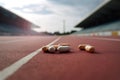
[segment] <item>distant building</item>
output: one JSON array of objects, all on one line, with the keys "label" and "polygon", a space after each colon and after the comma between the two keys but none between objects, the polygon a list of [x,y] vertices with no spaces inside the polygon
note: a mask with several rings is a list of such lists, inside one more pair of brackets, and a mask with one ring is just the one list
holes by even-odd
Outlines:
[{"label": "distant building", "polygon": [[35,31],[31,30],[31,27],[38,27],[38,26],[32,23],[17,15],[2,7],[0,7],[0,35],[30,35],[37,34]]}]

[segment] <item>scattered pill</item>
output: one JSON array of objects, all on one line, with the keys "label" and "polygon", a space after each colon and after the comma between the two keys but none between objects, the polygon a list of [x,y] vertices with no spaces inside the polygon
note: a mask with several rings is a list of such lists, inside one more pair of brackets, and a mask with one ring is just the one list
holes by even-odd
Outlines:
[{"label": "scattered pill", "polygon": [[56,49],[61,53],[66,52],[70,52],[70,46],[60,46]]},{"label": "scattered pill", "polygon": [[57,45],[61,46],[70,46],[70,44],[66,43],[61,43]]},{"label": "scattered pill", "polygon": [[95,51],[95,48],[93,46],[87,45],[86,44],[85,49],[86,51],[92,53],[96,52]]},{"label": "scattered pill", "polygon": [[81,50],[85,50],[85,46],[88,44],[81,44],[77,47]]},{"label": "scattered pill", "polygon": [[52,45],[54,46],[56,51],[57,51],[57,49],[59,45]]},{"label": "scattered pill", "polygon": [[48,52],[48,46],[44,46],[43,48],[42,46],[42,51],[44,52]]},{"label": "scattered pill", "polygon": [[51,53],[54,53],[56,50],[54,46],[52,45],[48,47],[48,51]]},{"label": "scattered pill", "polygon": [[[44,52],[55,53],[57,51],[61,53],[65,53],[63,52],[67,53],[65,52],[70,52],[70,48],[71,49],[69,44],[67,43],[60,43],[62,44],[54,45],[46,46],[42,47],[42,51]],[[79,47],[78,48],[81,50],[84,50],[88,52],[93,53],[95,52],[95,50],[94,46],[93,46],[86,44],[81,44],[77,46]]]}]

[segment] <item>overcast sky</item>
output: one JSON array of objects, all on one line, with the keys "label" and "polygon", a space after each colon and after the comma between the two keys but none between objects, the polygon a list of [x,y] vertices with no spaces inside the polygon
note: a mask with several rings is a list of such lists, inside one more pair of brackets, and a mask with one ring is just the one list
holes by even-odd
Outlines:
[{"label": "overcast sky", "polygon": [[34,23],[35,24],[40,26],[40,28],[36,30],[39,31],[47,31],[51,32],[58,31],[62,32],[63,30],[63,20],[65,20],[66,31],[70,31],[73,30],[75,25],[76,25],[88,15],[93,11],[100,5],[106,1],[109,1],[107,0],[0,0],[0,5],[6,8],[22,17]]}]

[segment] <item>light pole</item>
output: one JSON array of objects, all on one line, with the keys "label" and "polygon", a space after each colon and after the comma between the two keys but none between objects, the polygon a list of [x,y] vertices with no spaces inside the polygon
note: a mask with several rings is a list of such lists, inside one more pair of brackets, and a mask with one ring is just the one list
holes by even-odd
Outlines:
[{"label": "light pole", "polygon": [[65,34],[66,29],[65,26],[65,20],[63,20],[63,33]]}]

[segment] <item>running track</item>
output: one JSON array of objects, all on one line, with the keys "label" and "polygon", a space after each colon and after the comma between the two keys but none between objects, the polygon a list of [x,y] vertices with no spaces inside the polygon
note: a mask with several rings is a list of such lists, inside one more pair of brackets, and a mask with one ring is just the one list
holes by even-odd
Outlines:
[{"label": "running track", "polygon": [[[16,36],[12,37],[8,36],[3,36],[5,37],[0,37],[0,80],[120,80],[120,37],[91,37],[71,36]],[[41,47],[45,45],[58,44],[63,42],[66,42],[70,44],[72,49],[70,53],[66,53],[58,54],[60,53],[52,54],[44,53],[41,51]],[[93,54],[84,51],[80,51],[77,47],[80,43],[84,43],[89,44],[95,46],[96,52]]]}]

